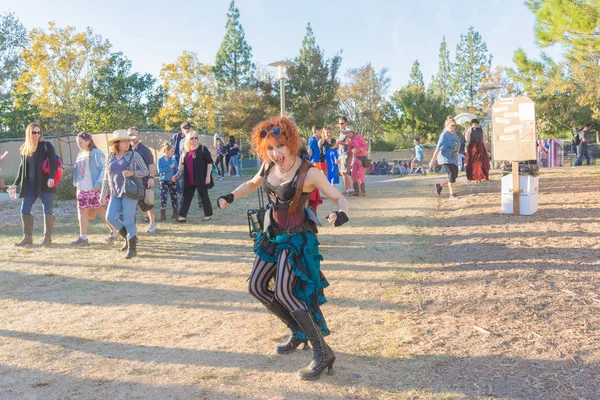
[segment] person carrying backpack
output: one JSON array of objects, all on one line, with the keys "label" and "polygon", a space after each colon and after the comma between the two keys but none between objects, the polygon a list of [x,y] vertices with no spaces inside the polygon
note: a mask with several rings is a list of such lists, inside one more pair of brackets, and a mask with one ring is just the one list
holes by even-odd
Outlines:
[{"label": "person carrying backpack", "polygon": [[577,157],[573,165],[574,167],[582,165],[583,158],[586,157],[586,165],[590,165],[591,159],[588,149],[588,135],[591,129],[591,124],[585,124],[583,129],[574,136],[573,144],[577,146]]},{"label": "person carrying backpack", "polygon": [[[22,186],[20,196],[23,200],[21,206],[21,215],[23,230],[23,239],[14,245],[19,246],[33,245],[33,216],[31,212],[33,205],[39,197],[42,201],[44,216],[44,238],[40,246],[48,246],[52,244],[52,237],[54,222],[53,205],[56,189],[55,175],[57,170],[58,164],[55,149],[50,142],[44,141],[41,126],[36,123],[30,123],[26,129],[25,142],[20,148],[21,161],[14,184],[10,186],[9,190],[16,190],[18,185]],[[47,159],[49,165],[49,169],[46,173],[43,166]]]}]

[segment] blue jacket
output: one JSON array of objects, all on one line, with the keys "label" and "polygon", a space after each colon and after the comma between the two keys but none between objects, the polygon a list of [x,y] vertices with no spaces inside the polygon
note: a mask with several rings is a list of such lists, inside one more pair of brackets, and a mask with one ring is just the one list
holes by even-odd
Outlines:
[{"label": "blue jacket", "polygon": [[[171,182],[173,177],[177,171],[177,162],[175,157],[167,160],[163,157],[160,157],[158,161],[158,169],[160,176],[160,181],[166,181]],[[175,165],[175,168],[170,168],[171,164]]]},{"label": "blue jacket", "polygon": [[[90,166],[90,170],[93,184],[95,189],[101,189],[104,175],[105,161],[105,156],[103,152],[97,148],[93,148],[90,153],[90,158],[89,162]],[[77,187],[77,182],[76,178],[78,174],[78,166],[76,162],[74,166],[73,179],[73,185]]]}]

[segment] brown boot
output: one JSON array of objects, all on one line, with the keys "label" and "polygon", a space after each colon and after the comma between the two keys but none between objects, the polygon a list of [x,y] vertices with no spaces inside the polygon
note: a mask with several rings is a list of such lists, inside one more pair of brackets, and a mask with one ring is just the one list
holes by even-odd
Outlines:
[{"label": "brown boot", "polygon": [[44,215],[44,238],[40,246],[44,247],[49,246],[52,244],[52,238],[51,238],[53,231],[53,229],[55,218],[53,214],[48,214],[50,215]]},{"label": "brown boot", "polygon": [[353,193],[350,193],[349,196],[359,196],[360,192],[360,188],[359,183],[355,182],[353,182],[353,189],[354,189]]},{"label": "brown boot", "polygon": [[173,212],[171,218],[171,219],[176,220],[178,216],[178,212],[177,208],[173,208]]},{"label": "brown boot", "polygon": [[166,221],[166,210],[165,208],[161,208],[160,216],[159,221]]},{"label": "brown boot", "polygon": [[365,183],[363,182],[361,183],[360,184],[360,196],[366,196]]},{"label": "brown boot", "polygon": [[15,246],[24,246],[33,244],[32,236],[33,232],[33,215],[21,215],[23,231],[23,238],[17,243],[15,243]]}]

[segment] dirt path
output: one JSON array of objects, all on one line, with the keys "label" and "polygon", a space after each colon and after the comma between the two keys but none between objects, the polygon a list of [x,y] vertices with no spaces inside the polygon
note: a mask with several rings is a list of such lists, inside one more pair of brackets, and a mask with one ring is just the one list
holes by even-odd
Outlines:
[{"label": "dirt path", "polygon": [[[499,215],[499,177],[482,185],[460,184],[461,201],[453,202],[431,195],[435,177],[396,178],[372,177],[367,198],[351,199],[351,224],[335,229],[324,226],[319,236],[325,261],[323,269],[330,283],[324,313],[333,332],[328,341],[337,354],[336,374],[312,383],[297,382],[294,371],[310,362],[310,352],[300,351],[284,357],[274,353],[275,342],[286,333],[282,325],[245,291],[253,257],[245,223],[245,210],[255,204],[255,197],[238,201],[206,225],[197,210],[187,225],[160,224],[160,235],[141,234],[140,258],[126,262],[118,250],[101,244],[105,231],[98,222],[91,227],[90,247],[76,250],[67,246],[77,230],[73,204],[63,202],[57,212],[59,220],[54,248],[20,250],[13,246],[19,231],[16,203],[0,203],[0,398],[14,399],[452,399],[497,397],[515,399],[595,399],[600,392],[599,367],[600,300],[597,234],[600,230],[597,191],[600,168],[545,171],[541,181],[540,211],[530,218]],[[238,181],[218,185],[213,197],[230,190]],[[334,207],[329,202],[321,207],[321,215]],[[42,227],[36,225],[37,243]]]}]

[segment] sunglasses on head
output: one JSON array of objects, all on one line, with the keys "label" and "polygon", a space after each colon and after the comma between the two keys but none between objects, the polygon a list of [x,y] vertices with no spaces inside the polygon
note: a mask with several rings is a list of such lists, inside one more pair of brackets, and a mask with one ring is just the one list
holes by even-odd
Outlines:
[{"label": "sunglasses on head", "polygon": [[271,131],[267,131],[266,129],[261,130],[260,135],[261,138],[265,138],[269,133],[274,137],[279,137],[281,133],[281,129],[278,127],[276,126],[272,128]]}]

